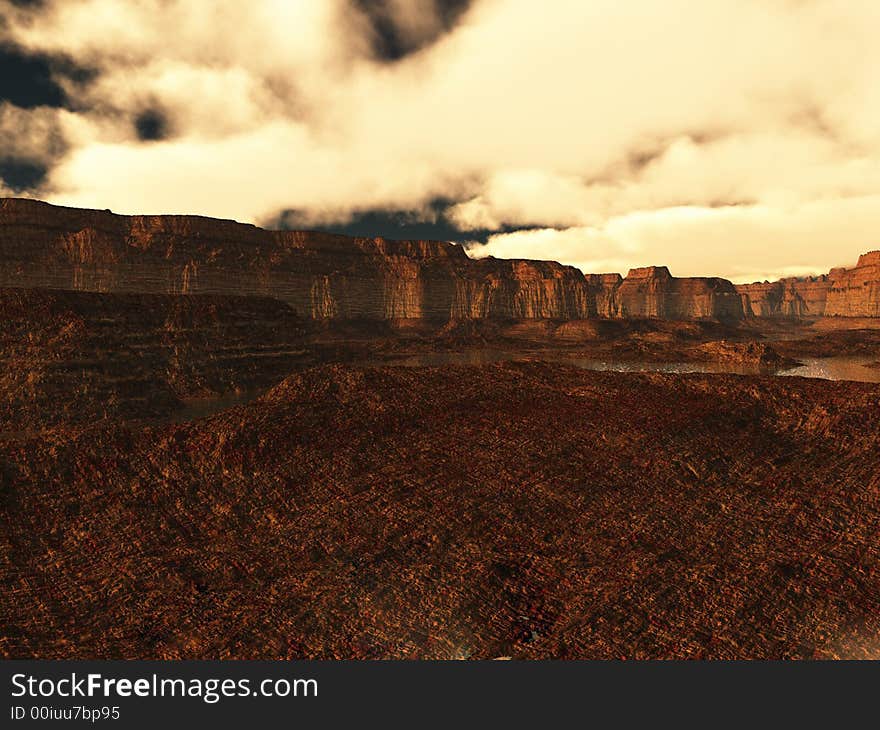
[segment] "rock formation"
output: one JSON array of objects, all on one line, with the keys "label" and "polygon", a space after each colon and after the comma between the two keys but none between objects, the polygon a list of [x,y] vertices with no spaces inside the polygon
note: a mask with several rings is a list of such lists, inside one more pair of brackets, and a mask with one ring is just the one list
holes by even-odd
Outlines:
[{"label": "rock formation", "polygon": [[775,282],[762,282],[735,286],[742,299],[743,308],[747,316],[803,318],[827,316],[854,317],[880,317],[880,250],[861,255],[855,268],[834,268],[826,275],[810,277],[788,278]]},{"label": "rock formation", "polygon": [[701,319],[737,320],[743,318],[742,304],[734,285],[725,279],[697,277],[681,278],[673,277],[665,265],[631,269],[625,279],[613,274],[598,275],[590,278],[600,316],[615,318],[646,318],[680,320]]},{"label": "rock formation", "polygon": [[240,297],[209,295],[123,294],[0,288],[0,431],[28,431],[56,425],[88,424],[104,419],[168,418],[180,410],[187,399],[224,396],[268,387],[299,367],[314,361],[303,343],[304,324],[285,303],[268,297]]},{"label": "rock formation", "polygon": [[104,211],[63,208],[32,200],[7,199],[0,201],[0,286],[43,287],[104,292],[189,293],[273,296],[291,305],[300,315],[319,320],[429,321],[442,323],[470,319],[526,320],[535,319],[580,320],[598,316],[611,318],[738,319],[744,315],[732,285],[723,279],[675,279],[664,266],[633,270],[625,280],[618,274],[584,275],[578,269],[547,261],[470,259],[461,246],[437,241],[392,241],[381,238],[358,238],[308,231],[266,231],[251,225],[194,216],[121,216]]},{"label": "rock formation", "polygon": [[741,297],[743,309],[747,316],[762,317],[782,317],[795,318],[818,317],[824,315],[829,285],[829,275],[811,277],[788,278],[773,282],[761,282],[735,286]]},{"label": "rock formation", "polygon": [[8,199],[0,201],[0,286],[33,286],[109,292],[195,293],[273,296],[293,306],[300,314],[315,319],[384,320],[480,318],[548,318],[575,319],[596,316],[591,292],[579,270],[553,262],[471,260],[460,246],[436,241],[391,241],[380,238],[357,238],[307,231],[266,231],[250,225],[193,216],[119,216],[106,211],[60,208],[36,201]]},{"label": "rock formation", "polygon": [[743,315],[741,303],[733,285],[729,281],[718,278],[673,278],[667,267],[649,267],[631,270],[617,291],[618,317],[651,317],[667,319],[741,319]]},{"label": "rock formation", "polygon": [[194,293],[270,296],[290,304],[301,316],[316,320],[358,320],[443,323],[477,319],[518,320],[548,319],[561,320],[650,318],[676,320],[708,319],[737,320],[747,317],[880,317],[880,250],[863,255],[854,269],[834,269],[827,275],[736,285],[718,277],[675,278],[664,265],[632,269],[625,279],[618,274],[584,274],[575,268],[550,261],[471,259],[460,245],[435,241],[394,241],[381,238],[357,238],[312,231],[267,231],[251,225],[196,216],[123,216],[104,211],[58,207],[34,200],[0,199],[0,286],[37,287],[103,292],[186,294]]},{"label": "rock formation", "polygon": [[830,282],[825,313],[828,316],[863,317],[880,317],[880,250],[862,254],[855,269],[834,269],[829,276]]},{"label": "rock formation", "polygon": [[606,318],[617,318],[617,312],[615,294],[624,278],[618,273],[606,273],[604,274],[588,274],[586,278],[589,286],[593,290],[596,306],[598,316]]},{"label": "rock formation", "polygon": [[696,348],[696,352],[708,356],[711,361],[722,362],[729,362],[754,365],[769,369],[777,369],[798,365],[797,361],[782,355],[775,349],[765,343],[757,342],[731,342],[722,340],[705,343]]}]

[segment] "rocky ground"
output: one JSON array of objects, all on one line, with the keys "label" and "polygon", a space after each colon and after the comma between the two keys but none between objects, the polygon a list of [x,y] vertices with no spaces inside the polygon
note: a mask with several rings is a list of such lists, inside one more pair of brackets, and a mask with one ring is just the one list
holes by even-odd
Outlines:
[{"label": "rocky ground", "polygon": [[59,428],[38,437],[0,436],[0,655],[7,657],[281,658],[420,657],[427,658],[880,657],[880,386],[793,378],[601,373],[544,363],[426,369],[325,366],[292,375],[255,401],[189,423],[148,426],[103,422],[80,434]]},{"label": "rocky ground", "polygon": [[880,328],[848,329],[832,329],[822,328],[803,331],[793,338],[773,342],[772,346],[779,352],[791,357],[830,357],[844,355],[880,355]]},{"label": "rocky ground", "polygon": [[0,289],[0,431],[33,431],[57,425],[89,424],[105,419],[166,418],[182,409],[188,399],[220,396],[269,387],[301,364],[315,364],[314,351],[307,351],[303,342],[305,327],[286,304],[270,298],[198,295],[106,294],[30,289]]},{"label": "rocky ground", "polygon": [[635,320],[453,322],[439,329],[407,321],[322,327],[299,318],[287,304],[269,298],[209,295],[115,294],[2,288],[0,304],[0,655],[6,657],[434,657],[879,657],[880,648],[880,386],[793,378],[601,373],[542,363],[425,369],[364,367],[403,354],[497,348],[541,358],[549,354],[653,360],[719,360],[779,366],[799,356],[880,353],[880,331],[770,321],[755,325]]}]

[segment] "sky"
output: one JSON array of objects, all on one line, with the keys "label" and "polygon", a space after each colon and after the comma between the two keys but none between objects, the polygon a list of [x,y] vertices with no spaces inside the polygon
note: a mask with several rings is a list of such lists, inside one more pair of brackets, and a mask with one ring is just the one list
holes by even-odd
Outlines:
[{"label": "sky", "polygon": [[675,275],[721,275],[738,283],[823,272],[836,265],[853,265],[860,253],[880,247],[880,2],[867,0],[451,0],[0,0],[0,193],[125,213],[192,213],[286,228],[308,228],[401,238],[433,238],[466,244],[471,255],[558,260],[590,272],[624,272],[637,265],[668,265]]}]

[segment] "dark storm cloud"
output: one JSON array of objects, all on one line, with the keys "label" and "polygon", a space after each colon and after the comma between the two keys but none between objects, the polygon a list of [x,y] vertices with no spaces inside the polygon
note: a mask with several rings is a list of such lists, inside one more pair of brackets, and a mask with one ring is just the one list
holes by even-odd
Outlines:
[{"label": "dark storm cloud", "polygon": [[[636,142],[626,154],[626,168],[630,174],[640,174],[653,164],[661,161],[673,145],[679,143],[683,140],[687,140],[697,146],[709,145],[724,138],[726,133],[715,130],[702,130],[683,133],[668,137],[658,137],[645,142]],[[607,176],[604,180],[600,177],[593,180],[605,181],[619,179],[619,171],[615,170]]]},{"label": "dark storm cloud", "polygon": [[473,4],[472,0],[437,0],[436,5],[440,15],[447,27],[452,27],[463,13]]},{"label": "dark storm cloud", "polygon": [[306,216],[293,209],[285,210],[277,217],[264,223],[267,228],[283,230],[309,229],[358,237],[381,237],[394,240],[434,240],[461,243],[484,243],[493,235],[521,230],[534,230],[531,226],[505,226],[492,230],[481,228],[462,230],[454,225],[447,219],[446,214],[458,201],[440,198],[431,201],[423,210],[375,210],[358,211],[349,220],[310,225]]},{"label": "dark storm cloud", "polygon": [[[0,187],[17,194],[38,192],[44,184],[51,168],[63,155],[68,147],[55,116],[57,110],[76,108],[65,91],[62,83],[85,84],[94,77],[93,72],[60,55],[32,53],[7,42],[0,47]],[[39,3],[16,3],[38,9]]]},{"label": "dark storm cloud", "polygon": [[21,193],[38,188],[45,180],[47,173],[47,167],[38,163],[29,161],[12,159],[0,159],[0,182],[7,188],[15,193]]},{"label": "dark storm cloud", "polygon": [[435,22],[416,29],[406,23],[406,19],[396,6],[395,0],[351,0],[354,6],[366,15],[372,30],[372,46],[374,55],[380,60],[393,62],[430,45],[454,27],[463,13],[472,4],[471,0],[424,0],[425,12],[430,12]]},{"label": "dark storm cloud", "polygon": [[0,47],[0,99],[24,108],[32,108],[38,106],[46,106],[61,107],[65,102],[65,93],[52,77],[51,67],[47,58],[38,56],[29,56],[14,48],[8,47]]},{"label": "dark storm cloud", "polygon": [[136,132],[139,140],[147,142],[150,141],[159,141],[166,138],[169,134],[169,123],[167,117],[159,109],[147,109],[139,114],[136,118],[134,123]]},{"label": "dark storm cloud", "polygon": [[283,230],[291,230],[304,228],[359,237],[381,237],[396,239],[460,240],[463,234],[444,219],[444,212],[454,203],[450,201],[438,199],[430,202],[424,210],[382,210],[378,209],[359,211],[344,220],[310,224],[308,215],[295,209],[287,209],[275,218],[264,223],[267,227]]},{"label": "dark storm cloud", "polygon": [[65,57],[30,53],[11,44],[0,45],[0,102],[6,101],[23,108],[31,108],[42,106],[71,108],[73,104],[61,85],[60,80],[68,80],[77,84],[86,84],[95,77],[95,71],[79,65]]}]

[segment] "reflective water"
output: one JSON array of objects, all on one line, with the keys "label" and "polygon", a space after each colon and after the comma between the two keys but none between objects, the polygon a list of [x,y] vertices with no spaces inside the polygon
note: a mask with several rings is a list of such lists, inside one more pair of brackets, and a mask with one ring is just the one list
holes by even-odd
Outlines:
[{"label": "reflective water", "polygon": [[847,380],[880,383],[880,368],[870,368],[865,365],[877,362],[877,357],[866,357],[847,356],[843,357],[817,358],[799,358],[803,365],[778,373],[784,376],[798,376],[837,380]]},{"label": "reflective water", "polygon": [[524,361],[550,361],[570,364],[583,369],[622,372],[705,373],[723,373],[745,375],[764,375],[797,376],[836,380],[845,380],[880,383],[880,368],[869,368],[864,365],[878,361],[876,357],[850,356],[826,358],[799,358],[803,365],[785,370],[770,369],[756,365],[727,362],[646,362],[566,357],[549,353],[538,355],[524,355],[491,349],[483,349],[464,352],[427,353],[402,357],[383,364],[414,367],[423,366],[434,367],[449,364],[483,365],[497,362]]}]

